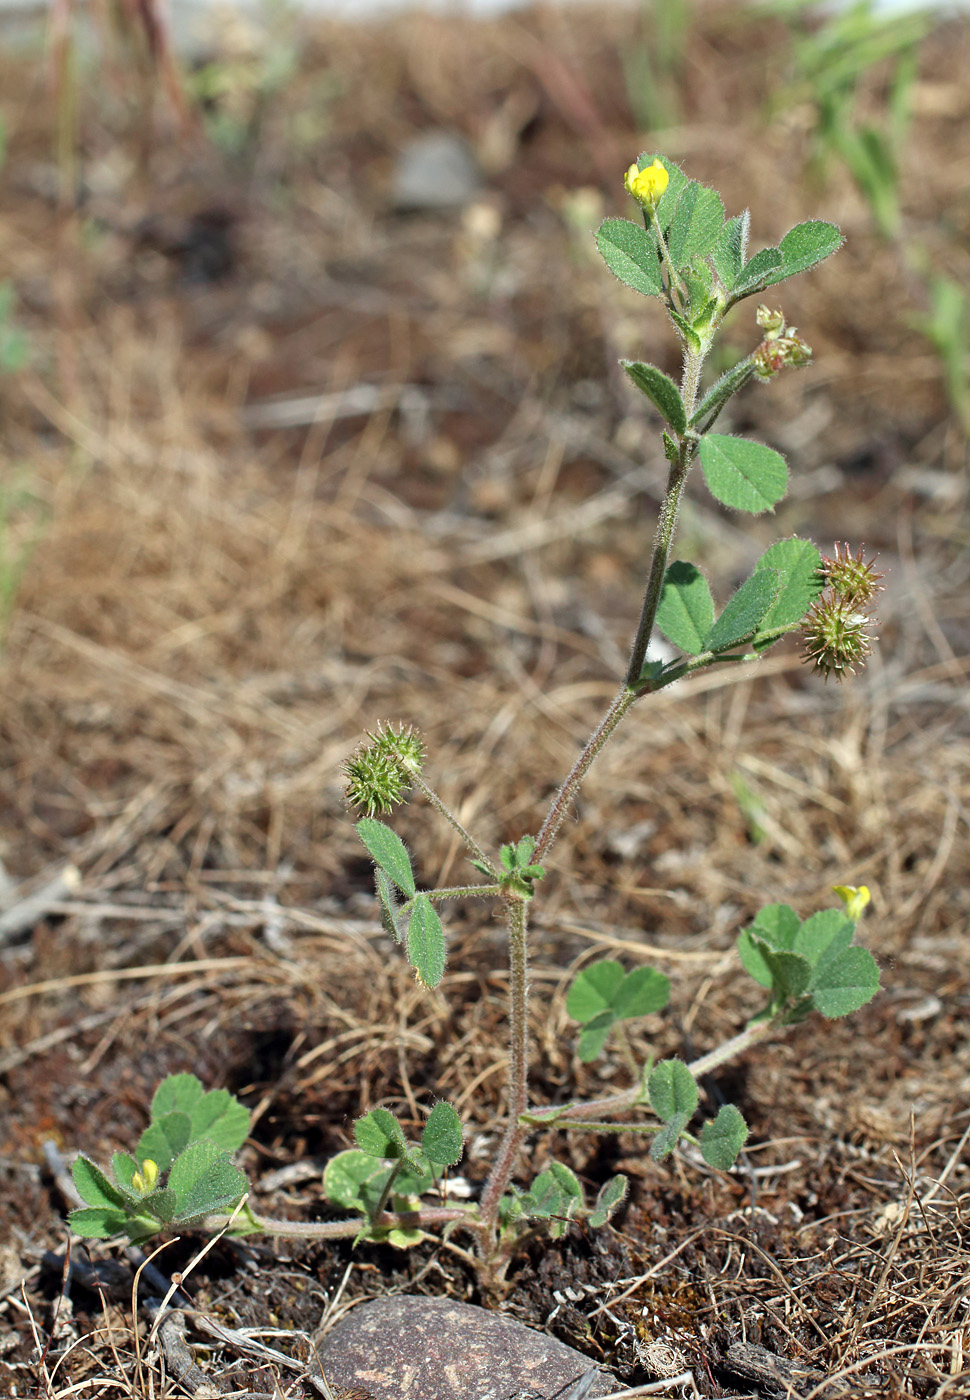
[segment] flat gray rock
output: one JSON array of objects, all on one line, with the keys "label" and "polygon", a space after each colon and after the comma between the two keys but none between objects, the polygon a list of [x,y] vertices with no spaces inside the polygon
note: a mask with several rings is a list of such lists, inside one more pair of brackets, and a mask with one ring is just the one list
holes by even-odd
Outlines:
[{"label": "flat gray rock", "polygon": [[[366,1390],[377,1400],[510,1400],[524,1390],[546,1400],[586,1375],[594,1365],[584,1354],[507,1316],[446,1298],[396,1296],[379,1299],[355,1309],[324,1338],[321,1357],[326,1378],[336,1395],[339,1388]],[[621,1388],[613,1377],[603,1371],[588,1393],[590,1400]]]},{"label": "flat gray rock", "polygon": [[428,210],[457,208],[466,204],[475,197],[481,186],[481,176],[467,144],[455,133],[439,130],[421,134],[408,143],[398,157],[393,174],[392,199],[394,207],[400,210]]}]

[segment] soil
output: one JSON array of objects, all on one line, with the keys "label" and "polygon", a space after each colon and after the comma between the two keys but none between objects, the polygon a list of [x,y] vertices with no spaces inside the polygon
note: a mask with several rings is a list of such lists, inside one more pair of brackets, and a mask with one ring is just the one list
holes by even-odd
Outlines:
[{"label": "soil", "polygon": [[[663,131],[639,131],[623,66],[645,50],[637,12],[546,8],[490,22],[417,16],[370,26],[242,21],[222,33],[215,76],[188,129],[130,63],[82,70],[74,156],[52,160],[52,132],[71,128],[67,89],[45,96],[40,54],[0,54],[7,146],[0,234],[29,362],[0,378],[4,438],[0,842],[12,904],[41,891],[35,915],[0,944],[0,1378],[6,1395],[312,1393],[307,1356],[350,1302],[397,1291],[486,1303],[568,1342],[630,1386],[668,1381],[695,1395],[956,1397],[970,1393],[970,1040],[967,438],[940,360],[918,327],[929,311],[927,267],[970,286],[970,35],[963,20],[938,27],[921,44],[901,165],[902,228],[887,240],[839,159],[819,153],[811,88],[799,86],[786,23],[720,4],[695,12],[672,120]],[[172,1367],[131,1298],[138,1260],[116,1245],[66,1246],[64,1159],[79,1149],[101,1160],[136,1141],[158,1080],[183,1069],[241,1096],[254,1115],[241,1161],[266,1214],[327,1218],[320,1171],[363,1111],[382,1103],[416,1129],[435,1097],[455,1102],[468,1126],[463,1178],[481,1184],[504,1107],[506,964],[501,926],[480,904],[448,911],[449,968],[438,991],[419,988],[376,916],[369,868],[344,803],[341,762],[380,720],[416,723],[428,741],[428,777],[489,849],[532,830],[622,676],[666,472],[653,415],[616,366],[629,355],[678,371],[661,311],[609,277],[588,237],[603,215],[630,214],[619,177],[639,150],[660,148],[752,216],[752,247],[813,216],[838,221],[848,242],[837,258],[783,288],[784,312],[816,350],[814,367],[745,392],[724,422],[787,453],[792,490],[774,515],[739,521],[697,486],[684,508],[679,545],[725,598],[769,542],[794,531],[880,556],[880,642],[865,673],[825,686],[786,643],[754,667],[710,673],[653,699],[606,748],[556,846],[534,915],[534,1100],[547,1103],[625,1083],[622,1054],[581,1065],[564,993],[577,968],[604,953],[672,976],[672,1007],[630,1031],[634,1054],[694,1057],[739,1031],[761,1003],[733,952],[738,933],[765,902],[785,901],[807,916],[847,882],[874,892],[860,935],[882,965],[882,993],[847,1021],[805,1024],[705,1081],[704,1109],[737,1102],[752,1133],[735,1169],[717,1174],[689,1156],[654,1164],[635,1132],[602,1142],[570,1133],[531,1144],[518,1177],[526,1183],[556,1149],[593,1192],[616,1170],[631,1177],[630,1201],[612,1227],[530,1242],[514,1260],[503,1295],[486,1295],[463,1257],[433,1239],[412,1250],[183,1237],[154,1262],[190,1296],[186,1340],[199,1374]],[[390,204],[394,162],[412,136],[439,128],[462,135],[483,171],[481,194],[463,209],[401,213]],[[463,853],[430,808],[415,800],[396,819],[427,887],[463,879]],[[858,88],[858,120],[885,120],[889,70],[876,66]],[[741,308],[725,333],[734,355],[748,353],[756,327]]]}]

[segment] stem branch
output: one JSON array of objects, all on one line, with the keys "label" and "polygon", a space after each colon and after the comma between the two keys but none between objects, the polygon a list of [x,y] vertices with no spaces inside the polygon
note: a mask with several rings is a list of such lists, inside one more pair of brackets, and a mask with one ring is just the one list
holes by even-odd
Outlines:
[{"label": "stem branch", "polygon": [[519,1150],[528,1130],[519,1120],[528,1107],[528,984],[527,901],[509,894],[506,898],[508,926],[510,979],[509,1016],[510,1055],[509,1064],[509,1101],[507,1125],[482,1195],[480,1208],[482,1222],[494,1237],[499,1204],[513,1171]]}]

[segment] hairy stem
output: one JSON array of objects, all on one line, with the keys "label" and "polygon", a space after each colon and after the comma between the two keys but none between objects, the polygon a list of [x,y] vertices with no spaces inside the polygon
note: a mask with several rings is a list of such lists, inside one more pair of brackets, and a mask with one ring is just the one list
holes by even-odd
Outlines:
[{"label": "hairy stem", "polygon": [[418,788],[426,799],[445,820],[453,827],[472,854],[487,867],[491,874],[498,875],[493,862],[462,824],[457,817],[419,774],[409,774],[410,782]]},{"label": "hairy stem", "polygon": [[[637,1084],[624,1091],[585,1102],[572,1102],[548,1108],[533,1108],[523,1114],[523,1126],[527,1128],[573,1126],[580,1122],[604,1119],[614,1114],[628,1111],[645,1100],[643,1085]],[[687,1067],[695,1079],[699,1079],[724,1063],[764,1040],[779,1028],[779,1020],[774,1019],[747,1026],[744,1030],[707,1054],[691,1062]]]},{"label": "hairy stem", "polygon": [[[262,1232],[273,1236],[316,1240],[325,1239],[356,1238],[361,1231],[374,1227],[381,1229],[401,1228],[410,1229],[458,1221],[464,1222],[473,1231],[478,1223],[465,1207],[428,1207],[412,1212],[380,1212],[371,1219],[357,1217],[349,1220],[308,1222],[294,1221],[264,1217],[253,1211],[248,1212],[252,1221]],[[230,1216],[212,1216],[206,1222],[208,1228],[219,1229],[229,1223]]]},{"label": "hairy stem", "polygon": [[519,1150],[528,1130],[519,1120],[528,1107],[528,986],[527,901],[509,894],[506,898],[507,911],[510,982],[509,1005],[509,1104],[507,1125],[481,1198],[481,1220],[494,1238],[500,1200],[511,1177]]},{"label": "hairy stem", "polygon": [[625,683],[627,693],[635,693],[643,668],[658,609],[679,507],[691,461],[689,444],[683,443],[678,460],[671,464],[666,491],[659,515],[649,575]]},{"label": "hairy stem", "polygon": [[627,711],[634,702],[636,695],[625,685],[614,699],[605,715],[589,740],[554,799],[540,830],[532,858],[536,862],[540,862],[547,853],[557,834],[572,801],[592,763],[609,739]]}]

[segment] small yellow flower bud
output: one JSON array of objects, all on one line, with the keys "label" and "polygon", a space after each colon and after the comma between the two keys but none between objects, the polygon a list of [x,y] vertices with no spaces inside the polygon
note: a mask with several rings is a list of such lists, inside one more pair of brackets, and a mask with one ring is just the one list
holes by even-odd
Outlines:
[{"label": "small yellow flower bud", "polygon": [[842,900],[848,917],[854,921],[858,921],[871,898],[869,889],[865,886],[857,887],[838,885],[833,888],[833,892]]},{"label": "small yellow flower bud", "polygon": [[141,1193],[146,1194],[152,1190],[156,1184],[159,1176],[159,1169],[156,1163],[150,1159],[145,1159],[142,1163],[140,1171],[136,1171],[132,1177],[132,1186]]},{"label": "small yellow flower bud", "polygon": [[624,187],[631,196],[644,207],[654,208],[666,189],[669,181],[669,174],[658,157],[650,165],[641,171],[636,163],[630,166],[624,177]]}]

